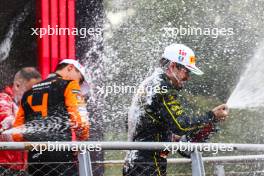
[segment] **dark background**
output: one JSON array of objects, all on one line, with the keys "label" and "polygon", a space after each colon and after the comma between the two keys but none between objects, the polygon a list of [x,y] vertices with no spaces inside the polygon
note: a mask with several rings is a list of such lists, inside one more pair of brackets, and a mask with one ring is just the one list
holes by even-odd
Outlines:
[{"label": "dark background", "polygon": [[[4,86],[12,83],[14,75],[20,68],[27,66],[37,66],[37,53],[36,36],[32,36],[31,33],[32,33],[31,28],[35,26],[36,21],[35,20],[35,1],[29,0],[18,0],[12,1],[0,0],[0,43],[2,43],[6,37],[9,31],[12,24],[14,25],[14,31],[13,40],[8,58],[0,63],[0,89]],[[25,16],[24,20],[20,18]]]}]

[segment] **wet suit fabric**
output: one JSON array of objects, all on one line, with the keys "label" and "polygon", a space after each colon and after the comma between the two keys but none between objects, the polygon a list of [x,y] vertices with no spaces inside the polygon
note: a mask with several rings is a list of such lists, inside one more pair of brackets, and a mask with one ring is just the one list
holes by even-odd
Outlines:
[{"label": "wet suit fabric", "polygon": [[[181,135],[196,134],[203,135],[197,131],[199,131],[209,124],[214,122],[214,114],[210,111],[205,114],[205,115],[197,117],[191,117],[187,116],[179,100],[178,95],[179,94],[175,87],[173,87],[166,75],[164,73],[157,76],[160,77],[154,81],[150,79],[149,82],[160,82],[154,84],[160,88],[153,88],[154,85],[148,83],[143,86],[147,87],[152,86],[152,90],[163,90],[165,86],[167,91],[156,91],[151,96],[144,92],[139,93],[135,104],[139,105],[139,116],[132,132],[129,137],[131,141],[142,142],[170,142],[172,134]],[[169,151],[155,151],[133,150],[127,153],[123,170],[123,176],[130,176],[142,175],[146,176],[165,176],[167,163],[166,158]],[[132,116],[138,114],[133,112]]]}]

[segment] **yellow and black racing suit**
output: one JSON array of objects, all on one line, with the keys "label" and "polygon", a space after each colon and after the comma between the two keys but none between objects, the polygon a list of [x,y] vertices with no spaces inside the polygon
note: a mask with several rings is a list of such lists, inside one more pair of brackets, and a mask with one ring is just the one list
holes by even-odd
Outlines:
[{"label": "yellow and black racing suit", "polygon": [[[140,88],[144,91],[139,91],[137,97],[133,101],[128,121],[129,129],[129,137],[131,141],[142,142],[171,142],[171,135],[174,134],[181,136],[196,131],[204,126],[214,122],[214,116],[212,112],[208,112],[203,116],[192,118],[186,115],[178,99],[178,91],[172,85],[166,75],[162,71],[162,73],[147,78]],[[166,172],[167,162],[166,157],[168,152],[164,151],[140,150],[132,150],[127,153],[126,160],[123,170],[123,176],[135,176],[139,175],[150,176],[165,176]],[[152,91],[150,93],[146,91]]]},{"label": "yellow and black racing suit", "polygon": [[[59,74],[51,74],[47,79],[33,86],[31,90],[28,91],[23,95],[17,116],[13,127],[23,127],[24,129],[23,133],[18,133],[13,135],[13,139],[16,141],[61,141],[86,140],[89,136],[89,124],[87,118],[89,118],[81,115],[88,115],[80,111],[82,110],[86,111],[86,106],[81,95],[79,83],[76,81],[63,79]],[[45,174],[50,175],[58,175],[59,173],[65,175],[74,175],[78,171],[76,166],[68,165],[72,168],[68,170],[65,164],[41,164],[41,162],[66,162],[75,161],[75,157],[73,152],[65,151],[45,151],[41,154],[37,151],[29,151],[28,158],[28,162],[40,162],[39,164],[29,164],[29,173],[33,175],[41,175]]]}]

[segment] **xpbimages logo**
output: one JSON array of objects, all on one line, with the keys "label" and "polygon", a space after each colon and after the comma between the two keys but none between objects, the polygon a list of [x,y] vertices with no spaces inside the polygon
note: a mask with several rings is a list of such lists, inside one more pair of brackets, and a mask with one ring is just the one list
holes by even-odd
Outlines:
[{"label": "xpbimages logo", "polygon": [[229,36],[234,35],[234,31],[233,28],[212,28],[206,27],[200,28],[202,27],[198,27],[188,26],[190,25],[185,26],[179,25],[179,27],[173,27],[169,25],[168,27],[163,27],[161,30],[165,32],[164,35],[164,37],[176,38],[179,36],[211,36],[212,38],[216,38],[219,36]]},{"label": "xpbimages logo", "polygon": [[36,151],[40,153],[41,154],[46,151],[50,152],[53,151],[71,151],[75,152],[80,151],[81,153],[85,153],[87,151],[101,151],[102,149],[101,145],[99,144],[87,144],[83,143],[79,144],[75,143],[70,144],[68,143],[60,143],[56,141],[57,142],[51,142],[40,144],[33,144],[31,145],[32,147],[31,151]]},{"label": "xpbimages logo", "polygon": [[161,93],[167,93],[167,86],[158,86],[160,85],[154,86],[145,86],[147,87],[139,86],[128,85],[120,84],[122,85],[114,84],[112,85],[108,85],[100,87],[99,86],[95,87],[97,88],[97,93],[98,95],[106,97],[111,94],[144,94]]},{"label": "xpbimages logo", "polygon": [[164,151],[169,151],[173,154],[177,153],[179,151],[185,152],[188,151],[196,151],[213,152],[211,153],[216,154],[220,151],[221,152],[229,152],[234,151],[234,148],[232,144],[227,145],[225,144],[210,144],[210,145],[206,143],[200,144],[202,143],[196,143],[184,142],[180,142],[177,144],[164,144]]},{"label": "xpbimages logo", "polygon": [[47,28],[31,28],[32,32],[31,35],[36,35],[40,37],[41,38],[46,35],[69,35],[80,36],[80,38],[86,38],[87,36],[100,37],[102,36],[102,28],[66,28],[62,28],[57,25],[55,27],[51,27],[49,24]]}]

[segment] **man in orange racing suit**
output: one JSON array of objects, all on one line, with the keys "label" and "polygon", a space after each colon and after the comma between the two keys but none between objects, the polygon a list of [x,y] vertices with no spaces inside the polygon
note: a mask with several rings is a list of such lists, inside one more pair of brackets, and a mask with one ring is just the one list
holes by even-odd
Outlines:
[{"label": "man in orange racing suit", "polygon": [[[226,118],[228,114],[228,107],[224,104],[219,106],[201,116],[195,117],[191,117],[186,114],[184,109],[181,104],[179,96],[179,90],[183,88],[185,82],[190,79],[190,72],[199,75],[204,74],[195,64],[195,59],[193,51],[187,46],[180,44],[172,44],[165,49],[161,62],[161,68],[159,68],[149,77],[145,79],[139,87],[137,94],[133,99],[131,108],[130,108],[128,116],[128,135],[129,141],[142,142],[172,142],[172,135],[183,136],[191,136],[194,138],[188,141],[195,141],[198,136],[196,135],[189,135],[189,133],[201,134],[198,132],[200,128],[205,133],[204,127],[217,122]],[[135,176],[139,175],[150,176],[166,176],[167,159],[168,151],[156,150],[132,150],[127,153],[126,160],[123,170],[123,176]]]},{"label": "man in orange racing suit", "polygon": [[[83,66],[78,61],[71,59],[65,59],[60,62],[56,69],[55,73],[50,74],[48,78],[35,85],[23,95],[17,116],[14,125],[19,129],[24,129],[23,133],[15,134],[13,136],[14,141],[61,141],[82,140],[86,140],[89,136],[89,124],[86,111],[86,104],[85,104],[81,94],[80,85],[85,79],[85,71]],[[37,151],[29,151],[28,162],[29,160],[29,174],[38,176],[43,175],[48,175],[52,176],[61,174],[70,176],[78,174],[78,170],[76,164],[42,164],[42,162],[74,162],[76,159],[73,152],[65,151],[45,151],[41,154]],[[36,164],[30,164],[30,162],[41,162]]]}]

